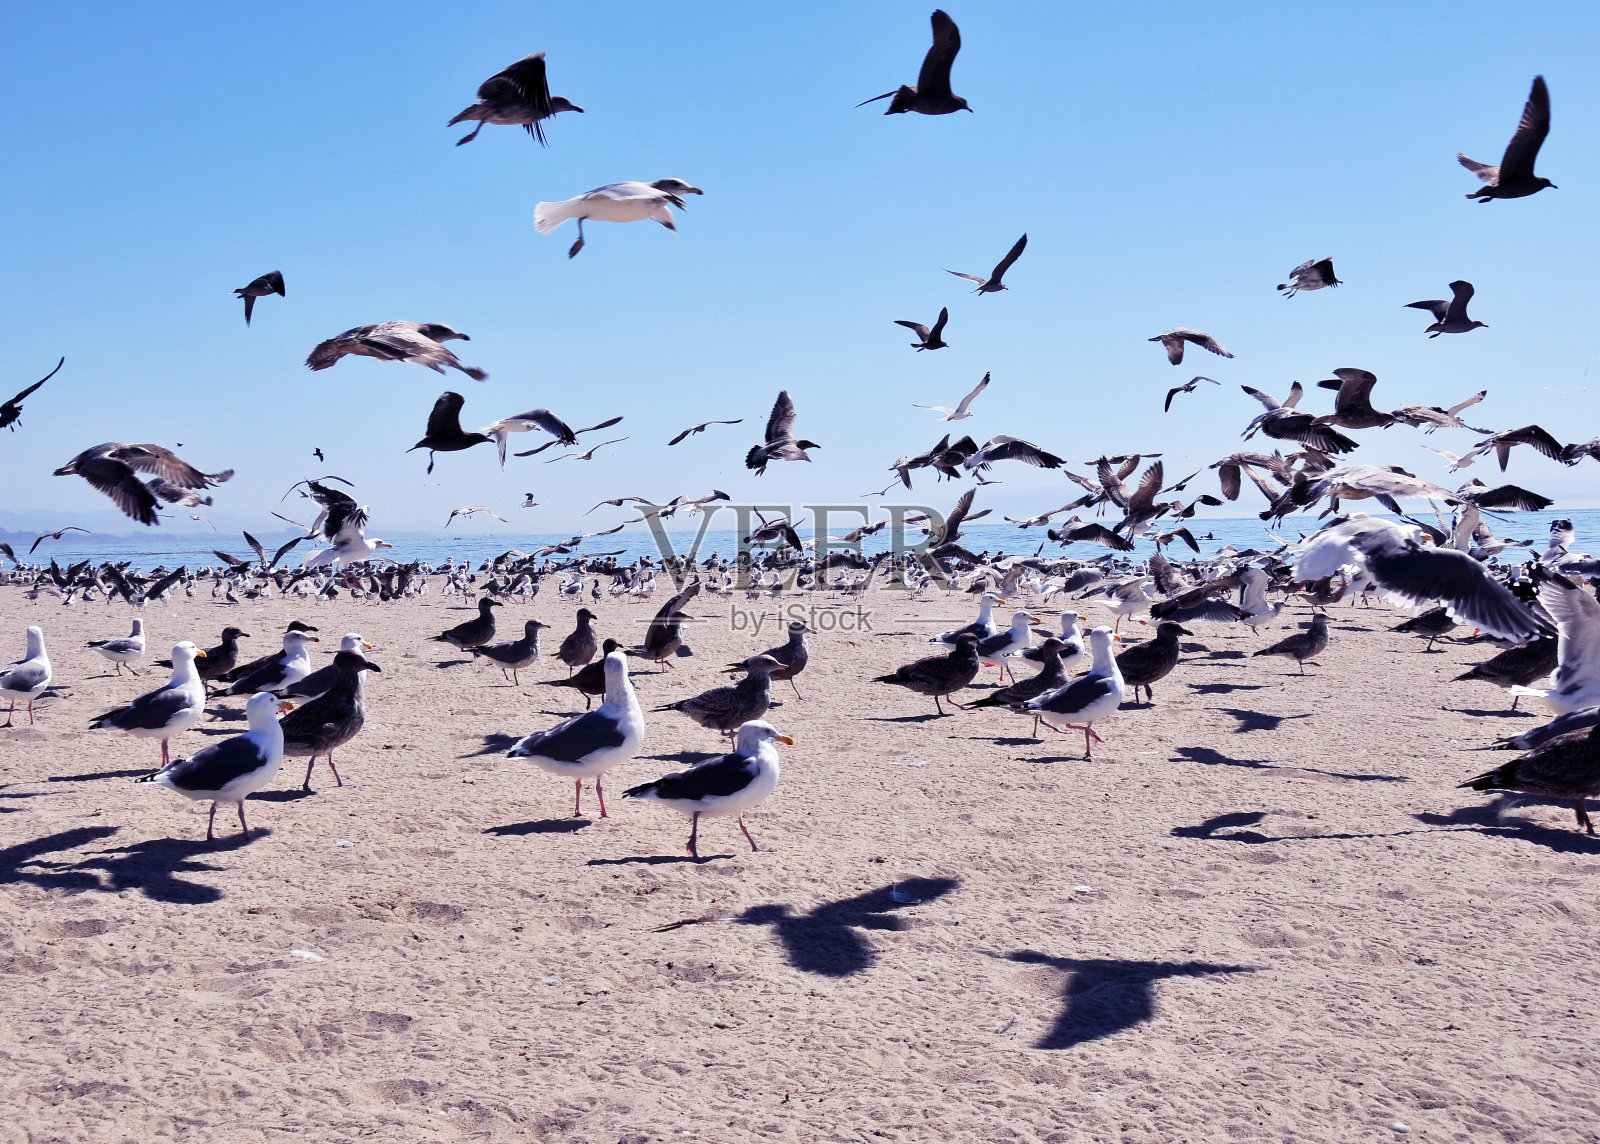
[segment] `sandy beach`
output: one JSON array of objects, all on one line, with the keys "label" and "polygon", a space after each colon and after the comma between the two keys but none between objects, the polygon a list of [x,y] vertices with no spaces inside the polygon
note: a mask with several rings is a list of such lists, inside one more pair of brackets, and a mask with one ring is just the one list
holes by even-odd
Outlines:
[{"label": "sandy beach", "polygon": [[[1391,635],[1395,612],[1338,605],[1320,669],[1245,654],[1288,632],[1200,626],[1152,707],[1128,707],[1100,727],[1107,741],[1087,763],[1077,734],[1034,741],[1020,716],[978,711],[931,719],[932,701],[866,680],[927,652],[927,635],[970,618],[971,598],[868,594],[869,631],[817,635],[811,665],[770,720],[792,737],[777,795],[747,820],[762,850],[752,854],[729,819],[706,824],[699,864],[685,858],[686,820],[660,805],[611,798],[611,819],[571,819],[571,785],[503,757],[504,743],[576,709],[570,692],[535,683],[567,674],[548,657],[516,686],[426,637],[468,616],[458,602],[217,605],[202,598],[147,608],[153,661],[178,637],[209,644],[227,622],[253,632],[248,651],[264,655],[293,617],[320,628],[319,663],[344,630],[373,642],[368,729],[337,757],[346,785],[302,796],[296,762],[247,807],[255,836],[243,843],[229,813],[205,844],[205,806],[130,780],[160,761],[155,742],[84,729],[89,718],[160,681],[115,676],[83,641],[126,632],[127,606],[71,607],[5,589],[0,607],[9,652],[28,623],[44,626],[64,695],[0,736],[0,855],[4,855],[0,1098],[19,1142],[539,1140],[643,1143],[674,1140],[1118,1142],[1597,1139],[1592,1079],[1598,843],[1575,832],[1569,807],[1524,804],[1502,819],[1458,782],[1511,756],[1479,749],[1535,722],[1489,685],[1448,681],[1494,649]],[[727,601],[696,601],[695,657],[635,678],[646,709],[705,689],[722,664],[780,640],[733,630]],[[718,750],[717,737],[673,712],[652,714],[645,753],[614,776],[613,793]],[[174,757],[241,728],[241,699],[213,702],[220,717],[174,741]],[[505,630],[534,614],[564,634],[576,605],[546,597],[504,609]],[[604,602],[598,629],[634,641],[651,605]]]}]

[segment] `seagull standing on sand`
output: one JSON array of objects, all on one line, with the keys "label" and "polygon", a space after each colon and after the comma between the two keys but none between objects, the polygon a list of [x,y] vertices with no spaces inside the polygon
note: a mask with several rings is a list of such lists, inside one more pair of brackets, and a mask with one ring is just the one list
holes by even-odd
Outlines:
[{"label": "seagull standing on sand", "polygon": [[509,679],[515,687],[521,683],[516,673],[534,665],[540,657],[540,631],[550,626],[531,618],[525,621],[524,635],[521,639],[488,645],[476,646],[469,649],[473,655],[486,657],[499,666],[504,677]]},{"label": "seagull standing on sand", "polygon": [[901,685],[916,693],[934,697],[938,716],[945,716],[939,697],[950,695],[968,686],[977,676],[982,662],[977,654],[978,636],[971,632],[962,632],[955,641],[954,649],[947,655],[927,657],[904,666],[889,674],[874,678],[873,682]]},{"label": "seagull standing on sand", "polygon": [[655,781],[627,789],[622,797],[656,800],[691,816],[691,833],[685,850],[698,859],[697,838],[699,818],[734,815],[753,851],[759,850],[742,819],[742,814],[770,798],[780,778],[780,760],[774,743],[793,746],[795,741],[764,721],[750,721],[737,728],[734,752],[701,762],[685,771],[671,773]]},{"label": "seagull standing on sand", "polygon": [[913,407],[930,410],[942,414],[939,420],[946,421],[956,421],[966,419],[973,415],[968,411],[971,404],[990,384],[991,374],[987,371],[983,378],[973,390],[964,397],[954,409],[948,407],[919,405],[914,403]]},{"label": "seagull standing on sand", "polygon": [[332,751],[353,739],[363,729],[365,720],[364,675],[367,671],[381,673],[380,666],[364,658],[358,651],[341,649],[330,666],[332,681],[325,692],[305,705],[287,713],[281,723],[284,754],[292,756],[310,756],[302,790],[310,790],[309,782],[317,755],[323,755],[338,784],[343,785],[333,761]]},{"label": "seagull standing on sand", "polygon": [[568,252],[569,260],[584,248],[583,224],[586,220],[624,223],[654,219],[670,230],[677,230],[670,208],[686,209],[682,196],[689,194],[704,195],[704,191],[677,178],[665,178],[650,183],[627,181],[606,185],[569,200],[557,202],[538,202],[535,209],[535,230],[541,234],[550,234],[569,219],[577,219],[578,237]]},{"label": "seagull standing on sand", "polygon": [[552,774],[573,779],[575,786],[574,818],[581,816],[582,779],[593,778],[601,817],[609,817],[603,800],[602,775],[634,757],[642,744],[646,729],[642,711],[628,675],[626,654],[615,648],[604,659],[606,685],[605,700],[597,709],[572,717],[546,730],[527,735],[508,752],[506,758],[525,758]]},{"label": "seagull standing on sand", "polygon": [[7,697],[10,702],[6,727],[12,726],[17,699],[26,699],[30,726],[34,723],[33,703],[35,698],[44,692],[51,682],[52,674],[41,627],[29,626],[26,630],[26,655],[22,660],[0,667],[0,697]]},{"label": "seagull standing on sand", "polygon": [[1505,150],[1499,166],[1491,168],[1458,152],[1458,161],[1486,185],[1465,196],[1481,202],[1530,196],[1547,187],[1555,189],[1555,185],[1548,178],[1534,175],[1533,170],[1538,153],[1550,129],[1550,97],[1544,78],[1540,75],[1534,78],[1531,90],[1515,132]]},{"label": "seagull standing on sand", "polygon": [[1164,333],[1146,340],[1161,343],[1164,347],[1170,364],[1175,366],[1182,363],[1186,344],[1191,343],[1219,356],[1232,359],[1234,355],[1221,346],[1217,339],[1207,333],[1187,328],[1174,328]]},{"label": "seagull standing on sand", "polygon": [[143,658],[146,648],[143,619],[135,616],[132,621],[132,631],[128,637],[89,641],[86,646],[93,649],[116,665],[116,673],[120,675],[125,664],[135,676],[140,674],[132,664]]},{"label": "seagull standing on sand", "polygon": [[949,114],[959,110],[972,111],[965,98],[954,95],[951,85],[951,69],[961,46],[959,28],[943,10],[935,10],[931,17],[933,42],[923,59],[916,86],[901,85],[898,89],[864,101],[855,106],[859,107],[884,99],[892,100],[884,115],[912,112],[928,115]]},{"label": "seagull standing on sand", "polygon": [[255,299],[275,294],[286,297],[284,278],[280,271],[274,270],[257,277],[245,286],[232,291],[244,301],[246,326],[250,325]]},{"label": "seagull standing on sand", "polygon": [[1285,656],[1296,660],[1299,674],[1304,674],[1303,665],[1326,648],[1329,640],[1327,615],[1319,610],[1313,614],[1309,629],[1292,634],[1269,646],[1255,651],[1253,656]]},{"label": "seagull standing on sand", "polygon": [[[322,697],[333,687],[339,676],[337,652],[334,661],[312,672],[296,682],[271,690],[281,699],[297,703],[304,703]],[[339,651],[358,655],[374,647],[358,633],[351,632],[344,635],[341,639]]]},{"label": "seagull standing on sand", "polygon": [[349,354],[372,357],[382,361],[410,362],[428,367],[442,374],[445,367],[456,369],[477,381],[485,381],[489,375],[483,370],[462,365],[453,352],[441,343],[450,340],[471,340],[468,336],[442,323],[419,323],[402,319],[352,328],[315,346],[305,362],[311,370],[327,369]]},{"label": "seagull standing on sand", "polygon": [[1571,801],[1579,827],[1591,836],[1596,833],[1586,809],[1586,800],[1600,795],[1600,723],[1590,731],[1564,734],[1543,743],[1527,754],[1463,783],[1458,787],[1484,791],[1506,791]]},{"label": "seagull standing on sand", "polygon": [[138,783],[156,783],[194,800],[211,800],[211,804],[206,841],[213,841],[214,819],[219,802],[236,804],[242,832],[248,838],[249,831],[243,809],[243,800],[275,779],[284,758],[284,738],[276,714],[276,701],[271,695],[260,693],[251,696],[245,711],[250,729],[246,734],[231,737],[171,763],[165,763],[160,772],[134,780]]},{"label": "seagull standing on sand", "polygon": [[1003,277],[1020,256],[1026,247],[1028,239],[1025,232],[1002,259],[995,266],[988,277],[947,270],[946,272],[978,284],[976,293],[990,293],[1010,289],[1003,282]]},{"label": "seagull standing on sand", "polygon": [[541,122],[556,114],[569,111],[583,113],[584,109],[564,97],[550,95],[547,82],[545,52],[536,52],[516,61],[481,84],[477,91],[477,102],[454,116],[447,125],[452,126],[465,121],[478,121],[472,132],[457,141],[458,146],[474,140],[485,124],[522,126],[542,145],[546,144]]},{"label": "seagull standing on sand", "polygon": [[765,715],[771,706],[771,673],[782,666],[777,660],[763,654],[751,657],[725,671],[730,672],[745,670],[747,676],[734,685],[715,688],[694,696],[655,708],[656,712],[679,711],[703,727],[732,736],[742,724]]},{"label": "seagull standing on sand", "polygon": [[198,723],[204,711],[205,688],[194,667],[196,658],[205,655],[192,642],[184,641],[172,647],[172,679],[163,687],[140,696],[129,703],[100,715],[90,722],[91,729],[116,729],[138,737],[156,737],[161,740],[162,766],[170,762],[168,740]]},{"label": "seagull standing on sand", "polygon": [[1326,258],[1319,260],[1309,260],[1296,267],[1291,273],[1289,282],[1279,284],[1276,288],[1288,298],[1301,291],[1312,291],[1341,285],[1341,281],[1335,277],[1332,258]]},{"label": "seagull standing on sand", "polygon": [[474,619],[467,621],[431,638],[436,641],[449,643],[464,651],[493,642],[497,630],[492,608],[503,606],[499,601],[485,597],[478,602],[479,615]]},{"label": "seagull standing on sand", "polygon": [[1116,662],[1125,684],[1132,687],[1134,703],[1138,703],[1140,688],[1145,691],[1149,703],[1153,706],[1153,683],[1161,680],[1175,668],[1180,658],[1179,635],[1194,634],[1174,621],[1159,623],[1156,637],[1152,640],[1130,646],[1116,656]]},{"label": "seagull standing on sand", "polygon": [[271,658],[261,667],[242,675],[229,685],[222,695],[249,695],[259,691],[279,691],[306,678],[311,672],[310,652],[307,645],[312,642],[319,642],[318,638],[303,631],[289,630],[283,637],[281,653]]},{"label": "seagull standing on sand", "polygon": [[962,635],[971,634],[980,640],[986,639],[996,634],[998,628],[992,616],[993,608],[997,605],[1004,605],[1007,601],[991,593],[982,593],[978,600],[978,613],[976,619],[966,626],[948,631],[930,639],[929,643],[941,643],[953,647]]},{"label": "seagull standing on sand", "polygon": [[1110,716],[1119,708],[1125,697],[1125,686],[1116,659],[1111,652],[1113,634],[1112,629],[1102,626],[1092,630],[1088,637],[1093,664],[1085,676],[1056,691],[1039,696],[1014,709],[1026,714],[1035,715],[1046,725],[1057,731],[1080,730],[1084,731],[1086,758],[1092,759],[1092,741],[1105,741],[1093,729],[1093,724]]}]

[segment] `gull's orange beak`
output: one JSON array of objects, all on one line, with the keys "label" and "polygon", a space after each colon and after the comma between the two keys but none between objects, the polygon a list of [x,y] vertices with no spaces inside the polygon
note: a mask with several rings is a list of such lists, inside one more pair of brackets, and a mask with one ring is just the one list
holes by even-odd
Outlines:
[{"label": "gull's orange beak", "polygon": [[796,740],[788,735],[779,735],[775,741],[787,746],[792,746],[796,745]]},{"label": "gull's orange beak", "polygon": [[1034,625],[1038,625],[1042,624],[1042,620],[1038,618],[1034,618],[1030,617],[1030,623]]},{"label": "gull's orange beak", "polygon": [[196,655],[197,658],[205,658],[207,653],[203,650],[198,650],[197,648]]},{"label": "gull's orange beak", "polygon": [[293,704],[286,701],[281,701],[278,705],[278,713],[281,715],[286,714],[295,709],[294,708]]},{"label": "gull's orange beak", "polygon": [[368,650],[373,650],[375,646],[370,643],[363,641],[362,645],[363,649]]}]

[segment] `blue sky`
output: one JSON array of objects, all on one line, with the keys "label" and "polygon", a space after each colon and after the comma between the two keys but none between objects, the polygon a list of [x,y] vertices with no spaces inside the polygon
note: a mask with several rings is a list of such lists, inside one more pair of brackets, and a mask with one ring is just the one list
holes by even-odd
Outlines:
[{"label": "blue sky", "polygon": [[[1378,373],[1377,404],[1449,403],[1488,387],[1474,423],[1502,429],[1537,421],[1565,440],[1600,434],[1592,291],[1600,90],[1591,57],[1600,22],[1593,5],[1504,6],[952,4],[964,41],[953,76],[975,115],[889,117],[853,104],[913,79],[929,40],[928,4],[481,4],[459,11],[433,4],[220,6],[83,4],[8,10],[12,62],[0,77],[10,153],[0,185],[9,254],[0,266],[8,396],[67,355],[65,371],[27,402],[20,431],[0,434],[11,508],[95,514],[109,502],[50,470],[99,440],[183,442],[186,459],[239,474],[217,493],[219,514],[263,526],[290,481],[328,471],[353,479],[377,533],[437,528],[456,504],[492,505],[523,531],[564,531],[603,496],[727,493],[777,503],[851,500],[888,482],[890,461],[933,444],[945,428],[912,402],[952,404],[989,370],[995,381],[957,430],[1024,436],[1078,463],[1108,451],[1164,451],[1174,478],[1232,451],[1257,406],[1237,384],[1282,392],[1347,365]],[[464,393],[468,427],[541,403],[578,426],[625,413],[615,445],[589,463],[513,460],[502,475],[490,447],[440,457],[430,478],[424,453],[406,453],[443,389]],[[300,364],[312,345],[353,325],[393,318],[445,321],[470,334],[459,355],[491,373],[488,383],[354,357],[315,375]],[[653,224],[591,225],[585,252],[569,263],[572,228],[536,235],[532,207],[614,181],[674,176],[702,187],[672,235]],[[546,150],[515,128],[490,127],[464,148],[447,122],[488,75],[531,50],[548,52],[552,88],[588,109],[550,123]],[[1552,88],[1553,128],[1539,165],[1561,188],[1516,202],[1475,205],[1455,151],[1497,162],[1536,72]],[[815,460],[749,476],[741,465],[780,387],[792,392]],[[1470,435],[1364,430],[1356,458],[1446,478],[1422,442],[1464,452]],[[1070,499],[1061,476],[1005,464],[979,501],[1016,516]],[[1429,341],[1408,301],[1442,295],[1457,276],[1477,284],[1473,313],[1491,328]],[[1508,477],[1575,506],[1596,504],[1592,464],[1565,470],[1519,449]],[[1211,331],[1238,356],[1228,362],[1196,351],[1176,369],[1144,338],[1181,324]],[[977,297],[940,267],[984,272],[1024,230],[1031,242],[1002,295]],[[1346,286],[1284,301],[1272,289],[1296,263],[1331,254]],[[249,330],[230,291],[271,267],[285,272],[289,297],[262,300]],[[949,350],[916,354],[894,318],[930,319],[950,305]],[[1163,417],[1164,391],[1200,372],[1227,383],[1182,397]],[[668,450],[666,440],[693,421],[745,417]],[[923,480],[912,498],[947,506],[960,489]],[[605,508],[582,521],[605,527],[626,514]]]}]

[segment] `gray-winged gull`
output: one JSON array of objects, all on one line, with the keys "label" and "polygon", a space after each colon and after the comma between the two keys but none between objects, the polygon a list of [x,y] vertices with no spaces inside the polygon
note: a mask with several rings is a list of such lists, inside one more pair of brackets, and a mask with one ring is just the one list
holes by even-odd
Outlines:
[{"label": "gray-winged gull", "polygon": [[284,736],[277,720],[276,699],[267,693],[253,694],[245,708],[250,730],[207,747],[190,756],[168,763],[157,773],[136,779],[135,783],[156,783],[194,800],[210,800],[212,804],[208,818],[207,842],[213,839],[214,819],[218,803],[235,803],[243,835],[249,833],[243,809],[243,800],[275,779],[284,758]]},{"label": "gray-winged gull", "polygon": [[691,832],[685,850],[698,859],[697,838],[700,817],[735,816],[753,851],[759,850],[742,819],[742,814],[770,798],[780,778],[780,761],[775,744],[794,745],[795,740],[763,721],[750,721],[737,728],[734,751],[624,791],[623,798],[641,798],[661,802],[691,817]]}]

